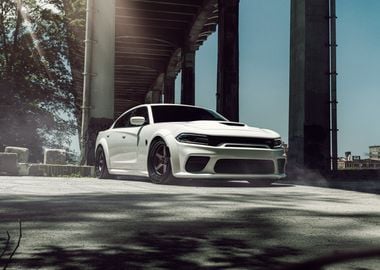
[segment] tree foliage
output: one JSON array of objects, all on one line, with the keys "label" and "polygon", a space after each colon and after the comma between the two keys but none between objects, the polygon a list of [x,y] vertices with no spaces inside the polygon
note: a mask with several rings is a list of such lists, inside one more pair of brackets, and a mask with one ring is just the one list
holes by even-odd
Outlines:
[{"label": "tree foliage", "polygon": [[[42,159],[42,146],[64,148],[69,146],[71,136],[77,132],[78,101],[78,89],[74,87],[76,82],[73,77],[74,58],[71,54],[79,42],[73,29],[82,29],[84,22],[84,1],[34,0],[0,0],[0,148],[8,145],[28,147],[31,151],[31,158],[34,162]],[[71,16],[83,16],[76,20]]]}]

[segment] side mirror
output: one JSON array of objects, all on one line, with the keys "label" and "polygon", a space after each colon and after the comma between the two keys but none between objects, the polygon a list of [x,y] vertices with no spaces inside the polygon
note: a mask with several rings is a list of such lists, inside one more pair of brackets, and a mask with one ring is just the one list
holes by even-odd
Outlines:
[{"label": "side mirror", "polygon": [[142,126],[145,122],[145,118],[141,116],[133,116],[135,117],[131,117],[130,120],[131,125],[136,126]]}]

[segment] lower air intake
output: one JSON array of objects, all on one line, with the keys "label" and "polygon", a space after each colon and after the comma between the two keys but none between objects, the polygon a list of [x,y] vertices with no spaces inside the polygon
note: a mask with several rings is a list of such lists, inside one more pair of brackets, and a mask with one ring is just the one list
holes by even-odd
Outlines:
[{"label": "lower air intake", "polygon": [[196,156],[192,156],[187,160],[186,165],[185,167],[186,171],[193,173],[202,171],[206,166],[210,158],[208,157]]},{"label": "lower air intake", "polygon": [[214,169],[215,173],[228,174],[273,174],[275,169],[273,161],[269,160],[263,160],[241,159],[221,159],[216,162]]}]

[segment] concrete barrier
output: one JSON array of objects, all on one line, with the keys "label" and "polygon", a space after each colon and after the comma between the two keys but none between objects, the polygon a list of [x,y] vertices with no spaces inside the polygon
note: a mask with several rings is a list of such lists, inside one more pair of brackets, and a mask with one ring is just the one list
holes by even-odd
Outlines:
[{"label": "concrete barrier", "polygon": [[26,163],[18,163],[18,175],[21,176],[28,176],[29,174],[29,172],[30,164]]},{"label": "concrete barrier", "polygon": [[13,175],[18,175],[18,157],[17,153],[0,153],[0,174]]},{"label": "concrete barrier", "polygon": [[62,176],[69,177],[93,177],[94,175],[94,167],[90,166],[65,165],[40,164],[30,164],[29,170],[28,172],[30,176],[43,176],[64,177]]},{"label": "concrete barrier", "polygon": [[18,156],[18,162],[21,163],[28,163],[29,159],[29,150],[28,148],[16,147],[11,146],[7,146],[5,149],[4,153],[16,153]]},{"label": "concrete barrier", "polygon": [[66,150],[60,149],[45,149],[44,154],[44,164],[56,164],[61,165],[66,164]]}]

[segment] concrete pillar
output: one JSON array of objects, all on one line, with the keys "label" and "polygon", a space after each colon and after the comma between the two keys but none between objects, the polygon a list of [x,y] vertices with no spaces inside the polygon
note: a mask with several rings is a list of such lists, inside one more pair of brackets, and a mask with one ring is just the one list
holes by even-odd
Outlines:
[{"label": "concrete pillar", "polygon": [[292,0],[291,5],[291,34],[290,57],[290,93],[289,116],[289,143],[288,166],[289,170],[300,168],[306,168],[318,171],[322,173],[327,173],[331,170],[330,151],[330,110],[329,97],[330,93],[329,64],[329,0],[310,1],[306,0]]},{"label": "concrete pillar", "polygon": [[182,51],[182,76],[181,87],[182,85],[181,94],[181,103],[183,104],[194,105],[195,103],[195,51],[192,50],[187,48],[183,48]]},{"label": "concrete pillar", "polygon": [[218,0],[219,17],[218,32],[218,57],[217,104],[217,111],[223,115],[228,119],[232,121],[239,121],[239,37],[238,33],[239,9],[239,0]]},{"label": "concrete pillar", "polygon": [[93,34],[93,38],[95,42],[92,49],[92,67],[91,69],[94,76],[91,81],[91,118],[105,118],[114,119],[114,70],[115,48],[115,0],[103,1],[105,0],[95,0],[95,8]]},{"label": "concrete pillar", "polygon": [[164,102],[167,103],[175,103],[175,78],[176,78],[175,74],[167,73],[165,77],[164,88]]},{"label": "concrete pillar", "polygon": [[150,90],[146,95],[145,99],[145,103],[149,104],[154,103],[162,103],[162,94],[161,90],[157,89],[152,89],[154,90]]},{"label": "concrete pillar", "polygon": [[91,73],[85,74],[87,78],[90,90],[89,97],[89,108],[83,108],[90,110],[89,121],[85,130],[82,140],[84,141],[85,149],[82,149],[82,164],[87,164],[92,165],[94,161],[95,145],[95,141],[98,131],[109,128],[109,123],[112,123],[114,116],[114,70],[115,48],[115,0],[104,1],[102,0],[91,0],[93,3],[92,25],[92,39],[86,41],[92,43],[92,49],[89,69]]},{"label": "concrete pillar", "polygon": [[86,164],[90,165],[94,165],[95,159],[95,147],[96,139],[98,132],[110,128],[113,122],[113,119],[105,118],[91,118],[90,121],[88,129],[90,131],[88,135],[86,145],[87,143],[86,152],[87,162]]}]

